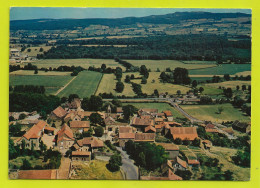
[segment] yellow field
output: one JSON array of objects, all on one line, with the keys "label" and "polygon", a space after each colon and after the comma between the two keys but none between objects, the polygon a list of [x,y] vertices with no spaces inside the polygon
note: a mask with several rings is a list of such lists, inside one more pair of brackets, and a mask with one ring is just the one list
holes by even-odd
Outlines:
[{"label": "yellow field", "polygon": [[245,86],[251,85],[251,81],[224,81],[226,82],[216,83],[209,83],[204,85],[208,86],[218,88],[219,86],[227,88],[229,87],[233,89],[235,89],[237,85],[239,85],[241,90],[242,85],[247,85]]},{"label": "yellow field", "polygon": [[236,73],[235,75],[240,76],[243,75],[241,76],[246,76],[251,75],[251,71],[244,71],[242,72]]},{"label": "yellow field", "polygon": [[[150,72],[147,80],[147,84],[141,84],[142,86],[142,92],[145,93],[149,94],[153,94],[155,89],[156,89],[160,92],[158,93],[163,93],[167,92],[170,94],[176,94],[178,90],[180,90],[182,94],[183,94],[190,90],[190,88],[185,86],[177,85],[169,83],[161,83],[159,79],[160,73],[161,72]],[[141,83],[141,79],[134,79],[130,81],[140,84]],[[138,73],[134,73],[135,77],[140,77],[143,76]],[[123,79],[124,79],[126,75],[131,75],[131,73],[124,73],[123,75]],[[154,81],[156,82],[152,83],[154,79]]]},{"label": "yellow field", "polygon": [[[36,75],[54,76],[64,76],[69,75],[72,73],[70,72],[66,72],[50,71],[47,72],[43,71],[38,71],[38,75],[37,73]],[[20,70],[12,72],[11,71],[10,75],[35,75],[34,72],[34,70]]]},{"label": "yellow field", "polygon": [[[37,47],[30,47],[26,48],[23,52],[23,54],[27,54],[28,56],[35,57],[38,55],[36,54],[43,54],[44,51],[48,51],[52,46],[41,46]],[[43,47],[43,51],[41,52],[39,51],[41,47],[42,49]],[[31,51],[29,52],[26,50],[31,49]]]}]

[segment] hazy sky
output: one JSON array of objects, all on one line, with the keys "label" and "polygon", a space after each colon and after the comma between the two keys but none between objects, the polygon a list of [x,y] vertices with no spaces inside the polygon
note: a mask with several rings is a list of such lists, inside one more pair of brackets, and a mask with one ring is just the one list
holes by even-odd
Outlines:
[{"label": "hazy sky", "polygon": [[10,10],[10,20],[22,20],[29,19],[52,18],[58,19],[63,18],[114,18],[129,17],[134,16],[139,17],[153,15],[159,15],[177,12],[190,11],[203,11],[219,13],[228,12],[232,13],[237,12],[252,14],[250,9],[184,9],[162,8],[63,8],[59,7],[59,8],[55,7],[51,8],[50,7],[46,8],[34,7],[12,7]]}]

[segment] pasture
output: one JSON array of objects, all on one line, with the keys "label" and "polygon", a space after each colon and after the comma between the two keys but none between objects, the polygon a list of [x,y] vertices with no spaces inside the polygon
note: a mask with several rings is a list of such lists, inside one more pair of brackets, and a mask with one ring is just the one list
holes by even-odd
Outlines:
[{"label": "pasture", "polygon": [[135,66],[139,66],[140,67],[142,65],[146,65],[146,67],[152,71],[156,71],[158,67],[160,70],[161,71],[165,71],[165,69],[169,67],[172,70],[176,68],[176,67],[180,67],[188,69],[198,69],[214,67],[217,65],[213,64],[197,64],[199,63],[187,64],[180,62],[182,61],[172,60],[125,60],[127,61]]},{"label": "pasture", "polygon": [[50,71],[46,72],[44,71],[40,71],[39,69],[38,74],[34,74],[34,70],[19,70],[17,71],[10,72],[10,75],[36,75],[51,76],[67,76],[71,74],[71,72],[66,72]]},{"label": "pasture", "polygon": [[96,91],[102,77],[102,74],[97,72],[87,71],[83,71],[78,74],[78,75],[73,81],[58,94],[59,97],[64,97],[64,96],[68,97],[71,94],[78,94],[80,98],[88,97],[94,94],[95,94]]},{"label": "pasture", "polygon": [[[237,120],[241,121],[250,122],[250,117],[244,114],[240,109],[234,108],[231,104],[227,103],[228,104],[207,105],[181,105],[181,108],[189,114],[194,117],[200,120],[205,120],[215,122],[222,123],[222,121],[233,121]],[[223,107],[224,111],[220,114],[218,114],[218,109],[219,107]]]},{"label": "pasture", "polygon": [[167,103],[156,103],[146,102],[148,103],[142,102],[144,103],[140,102],[136,103],[132,102],[131,103],[127,102],[129,103],[123,103],[123,106],[128,105],[132,105],[139,109],[144,108],[153,108],[158,109],[158,112],[161,112],[166,110],[170,110],[172,113],[174,118],[178,118],[177,117],[181,118],[185,118],[182,114],[173,107],[172,107]]},{"label": "pasture", "polygon": [[208,83],[204,85],[207,86],[217,88],[220,86],[221,87],[236,89],[237,84],[239,87],[240,85],[240,90],[242,86],[243,85],[247,85],[245,86],[251,85],[251,81],[224,81],[226,82],[214,83]]},{"label": "pasture", "polygon": [[107,67],[116,68],[116,67],[120,67],[124,70],[126,69],[118,63],[113,60],[115,59],[42,59],[44,60],[39,60],[31,63],[39,68],[50,68],[48,67],[56,68],[60,66],[80,66],[86,69],[87,69],[91,66],[95,66],[96,68],[101,67],[102,64],[106,64]]},{"label": "pasture", "polygon": [[[51,49],[52,46],[41,46],[37,47],[30,47],[26,48],[23,52],[23,54],[26,54],[31,57],[36,57],[38,53],[39,54],[43,54],[43,52],[48,51],[50,49]],[[40,53],[40,48],[43,48],[43,51],[41,52]],[[29,52],[26,50],[31,49],[31,51]]]}]

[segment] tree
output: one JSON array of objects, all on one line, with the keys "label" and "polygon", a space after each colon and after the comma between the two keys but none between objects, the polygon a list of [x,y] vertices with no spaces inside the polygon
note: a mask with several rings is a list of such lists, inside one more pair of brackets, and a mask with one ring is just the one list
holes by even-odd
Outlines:
[{"label": "tree", "polygon": [[218,114],[221,114],[223,112],[224,108],[221,106],[219,107],[218,108]]},{"label": "tree", "polygon": [[200,102],[198,103],[203,104],[212,104],[212,98],[210,96],[204,95],[206,96],[201,96],[200,98]]},{"label": "tree", "polygon": [[238,84],[236,87],[237,92],[240,88],[240,86]]},{"label": "tree", "polygon": [[22,166],[19,168],[22,170],[28,170],[32,169],[31,163],[26,159],[24,159],[23,162]]},{"label": "tree", "polygon": [[230,75],[228,74],[224,74],[224,79],[227,81],[231,80],[230,79]]},{"label": "tree", "polygon": [[233,172],[232,172],[229,170],[225,171],[224,174],[225,180],[233,180]]},{"label": "tree", "polygon": [[31,52],[31,51],[30,47],[28,50],[27,48],[27,52]]},{"label": "tree", "polygon": [[19,120],[25,119],[26,115],[23,113],[22,112],[19,116]]},{"label": "tree", "polygon": [[143,76],[141,82],[141,84],[146,84],[147,83],[147,79]]},{"label": "tree", "polygon": [[200,139],[199,138],[195,138],[192,142],[192,145],[198,147],[200,147]]},{"label": "tree", "polygon": [[109,171],[114,172],[120,170],[120,166],[122,165],[122,158],[119,154],[115,154],[111,156],[108,164],[107,165],[108,170],[111,170]]},{"label": "tree", "polygon": [[142,75],[147,79],[149,77],[149,73],[145,65],[141,65],[140,70],[140,74]]},{"label": "tree", "polygon": [[191,80],[188,74],[188,70],[184,68],[182,68],[178,67],[174,69],[173,74],[174,83],[179,84],[190,84]]},{"label": "tree", "polygon": [[177,90],[177,95],[180,96],[181,95],[181,91],[179,90]]},{"label": "tree", "polygon": [[130,78],[132,79],[135,79],[134,73],[133,75],[132,73]]},{"label": "tree", "polygon": [[246,85],[242,85],[242,90],[245,91],[246,89]]},{"label": "tree", "polygon": [[125,80],[126,83],[128,83],[132,80],[130,80],[130,76],[128,75],[126,75]]},{"label": "tree", "polygon": [[95,136],[100,137],[102,137],[104,133],[104,131],[103,127],[99,126],[98,126],[94,129],[95,133]]},{"label": "tree", "polygon": [[43,48],[41,47],[39,50],[39,52],[43,52]]},{"label": "tree", "polygon": [[201,88],[200,86],[199,91],[201,94],[204,90],[204,88],[202,87]]},{"label": "tree", "polygon": [[198,87],[196,86],[198,85],[196,80],[193,80],[192,83],[192,87],[194,88]]},{"label": "tree", "polygon": [[124,118],[125,120],[129,120],[130,116],[133,116],[137,111],[138,110],[135,106],[131,105],[125,105],[127,106],[123,106],[123,112]]},{"label": "tree", "polygon": [[123,82],[120,81],[116,83],[116,91],[120,93],[122,93],[124,89],[124,85]]},{"label": "tree", "polygon": [[103,119],[99,113],[92,113],[89,118],[91,123],[91,124],[95,125],[100,124],[98,125],[103,125]]},{"label": "tree", "polygon": [[104,71],[106,68],[106,64],[102,64],[101,67],[102,70]]},{"label": "tree", "polygon": [[34,72],[34,74],[38,74],[38,70],[36,69]]},{"label": "tree", "polygon": [[154,90],[154,95],[158,97],[159,97],[159,93],[157,89]]},{"label": "tree", "polygon": [[80,97],[76,94],[70,94],[68,100],[70,102],[72,102],[75,98],[79,98]]},{"label": "tree", "polygon": [[231,98],[233,96],[233,92],[231,88],[228,88],[223,90],[224,91],[224,95],[228,98]]},{"label": "tree", "polygon": [[181,139],[180,138],[176,138],[174,141],[175,144],[180,145],[183,143]]}]

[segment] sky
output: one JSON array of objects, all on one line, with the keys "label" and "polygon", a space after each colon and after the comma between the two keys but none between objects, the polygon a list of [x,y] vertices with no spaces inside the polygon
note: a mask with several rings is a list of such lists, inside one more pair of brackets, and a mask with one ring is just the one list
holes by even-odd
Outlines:
[{"label": "sky", "polygon": [[131,16],[140,17],[152,15],[160,15],[177,12],[194,11],[204,11],[218,13],[222,13],[226,12],[231,13],[239,12],[244,13],[251,14],[251,9],[191,9],[177,8],[179,9],[169,8],[77,8],[45,7],[12,7],[10,10],[10,20],[19,20],[34,19],[51,18],[55,19],[70,18],[75,18],[79,19],[84,18],[112,18],[133,17]]}]

